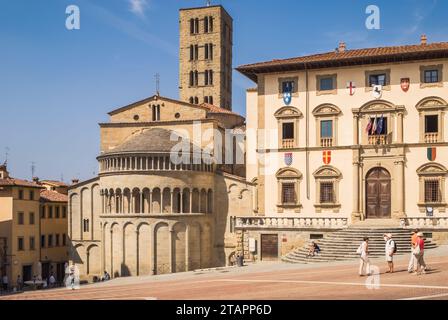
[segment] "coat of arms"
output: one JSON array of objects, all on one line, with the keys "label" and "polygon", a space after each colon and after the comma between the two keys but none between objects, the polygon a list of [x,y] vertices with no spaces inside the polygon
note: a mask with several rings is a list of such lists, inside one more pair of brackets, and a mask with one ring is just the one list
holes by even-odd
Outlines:
[{"label": "coat of arms", "polygon": [[284,161],[287,166],[291,166],[293,161],[293,154],[291,153],[285,153],[284,157]]},{"label": "coat of arms", "polygon": [[382,89],[383,89],[381,85],[374,85],[373,87],[372,94],[374,98],[379,99],[381,98],[382,94]]},{"label": "coat of arms", "polygon": [[435,161],[437,156],[437,149],[433,147],[432,148],[428,148],[427,151],[427,159],[430,161]]},{"label": "coat of arms", "polygon": [[355,92],[356,87],[354,82],[352,81],[351,81],[347,83],[347,90],[350,96],[352,96],[356,93]]},{"label": "coat of arms", "polygon": [[323,162],[325,165],[329,165],[331,162],[331,151],[330,151],[326,150],[328,151],[323,151]]},{"label": "coat of arms", "polygon": [[287,106],[291,104],[292,99],[293,85],[294,85],[293,82],[284,82],[283,85],[283,100],[285,104]]},{"label": "coat of arms", "polygon": [[404,92],[408,92],[408,91],[410,87],[410,78],[402,78],[401,81],[401,88]]}]

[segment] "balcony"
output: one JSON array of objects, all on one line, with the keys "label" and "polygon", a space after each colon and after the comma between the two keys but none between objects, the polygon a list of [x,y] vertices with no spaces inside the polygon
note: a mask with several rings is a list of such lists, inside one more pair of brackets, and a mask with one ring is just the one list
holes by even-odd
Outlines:
[{"label": "balcony", "polygon": [[332,147],[333,145],[333,140],[332,136],[331,138],[325,137],[327,138],[321,138],[321,147]]},{"label": "balcony", "polygon": [[295,147],[295,139],[283,139],[282,142],[282,148],[285,149],[291,149]]},{"label": "balcony", "polygon": [[348,218],[312,217],[247,217],[234,217],[233,221],[235,229],[340,229],[348,227]]},{"label": "balcony", "polygon": [[368,144],[371,145],[386,145],[390,144],[390,142],[389,135],[369,135],[368,140]]},{"label": "balcony", "polygon": [[429,133],[425,133],[424,140],[425,138],[425,143],[435,143],[439,142],[438,139],[438,133],[436,132],[434,132]]}]

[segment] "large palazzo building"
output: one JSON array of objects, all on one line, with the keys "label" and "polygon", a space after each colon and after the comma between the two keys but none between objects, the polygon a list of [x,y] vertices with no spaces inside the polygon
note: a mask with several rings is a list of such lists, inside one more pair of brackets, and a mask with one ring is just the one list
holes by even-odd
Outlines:
[{"label": "large palazzo building", "polygon": [[[306,230],[302,234],[307,239],[329,230],[376,219],[387,225],[400,226],[400,222],[437,231],[447,231],[448,223],[446,178],[448,173],[448,129],[447,125],[448,95],[448,43],[427,43],[426,36],[422,36],[421,43],[417,45],[348,50],[343,42],[336,51],[288,59],[270,61],[240,66],[237,70],[256,83],[258,87],[247,91],[247,180],[257,184],[257,198],[256,217],[238,220],[239,229],[261,242],[258,252],[277,256],[304,240],[296,230]],[[259,135],[249,134],[256,130]]]}]

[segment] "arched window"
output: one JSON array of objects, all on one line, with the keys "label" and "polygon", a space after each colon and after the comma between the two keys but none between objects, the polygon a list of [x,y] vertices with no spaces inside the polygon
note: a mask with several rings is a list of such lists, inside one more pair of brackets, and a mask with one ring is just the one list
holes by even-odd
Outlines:
[{"label": "arched window", "polygon": [[207,33],[209,32],[209,21],[208,17],[205,17],[204,22],[204,32]]},{"label": "arched window", "polygon": [[213,96],[209,96],[209,104],[212,104],[213,106]]},{"label": "arched window", "polygon": [[194,46],[192,45],[190,45],[190,61],[194,60]]},{"label": "arched window", "polygon": [[293,209],[297,213],[299,213],[301,208],[300,199],[300,181],[302,178],[302,174],[297,170],[293,168],[282,168],[277,172],[276,176],[278,183],[277,185],[278,189],[278,199],[277,204],[278,212],[281,213],[286,209]]},{"label": "arched window", "polygon": [[195,97],[194,99],[194,103],[197,104],[199,104],[199,100],[198,97]]},{"label": "arched window", "polygon": [[195,20],[194,30],[195,32],[193,33],[198,34],[199,32],[199,20],[197,17]]},{"label": "arched window", "polygon": [[153,105],[152,108],[152,120],[155,121],[160,121],[160,105]]},{"label": "arched window", "polygon": [[316,131],[316,146],[327,147],[337,146],[338,118],[342,112],[337,106],[330,104],[322,104],[315,108],[312,113],[315,117],[317,122]]},{"label": "arched window", "polygon": [[419,102],[416,107],[419,113],[420,119],[420,127],[419,142],[424,143],[430,143],[443,142],[445,141],[444,132],[444,126],[445,128],[444,119],[445,112],[448,108],[448,103],[444,100],[438,97],[427,97]]},{"label": "arched window", "polygon": [[419,200],[418,205],[423,213],[429,208],[437,209],[441,212],[445,212],[447,206],[445,188],[447,174],[448,176],[448,171],[446,167],[438,163],[427,163],[416,170],[419,177]]},{"label": "arched window", "polygon": [[194,74],[194,86],[197,86],[198,84],[198,80],[199,76],[198,71],[195,71]]},{"label": "arched window", "polygon": [[194,99],[195,98],[191,97],[189,99],[190,104],[193,104],[194,103]]},{"label": "arched window", "polygon": [[341,206],[339,202],[339,181],[341,180],[342,176],[341,172],[337,169],[331,166],[322,166],[313,173],[313,175],[316,181],[316,195],[315,204],[316,212],[320,213],[324,209],[332,209],[334,213],[338,212]]},{"label": "arched window", "polygon": [[195,23],[194,19],[190,19],[190,34],[194,34],[195,32]]},{"label": "arched window", "polygon": [[192,71],[190,71],[189,84],[190,88],[192,86],[194,86],[194,72]]},{"label": "arched window", "polygon": [[204,98],[204,103],[208,103],[207,104],[209,103],[209,98],[210,97],[206,96]]},{"label": "arched window", "polygon": [[293,107],[282,107],[273,115],[277,118],[279,134],[279,148],[288,149],[294,148],[298,146],[299,120],[302,116],[302,114],[297,108]]}]

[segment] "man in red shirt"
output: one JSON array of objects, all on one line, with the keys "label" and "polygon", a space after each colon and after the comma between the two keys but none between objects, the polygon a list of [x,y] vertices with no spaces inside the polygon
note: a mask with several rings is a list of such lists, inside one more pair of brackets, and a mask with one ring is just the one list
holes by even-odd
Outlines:
[{"label": "man in red shirt", "polygon": [[422,232],[418,232],[417,235],[417,242],[415,247],[413,251],[414,252],[415,260],[415,269],[416,267],[414,274],[418,275],[426,273],[425,271],[426,267],[426,264],[424,260],[424,236]]}]

